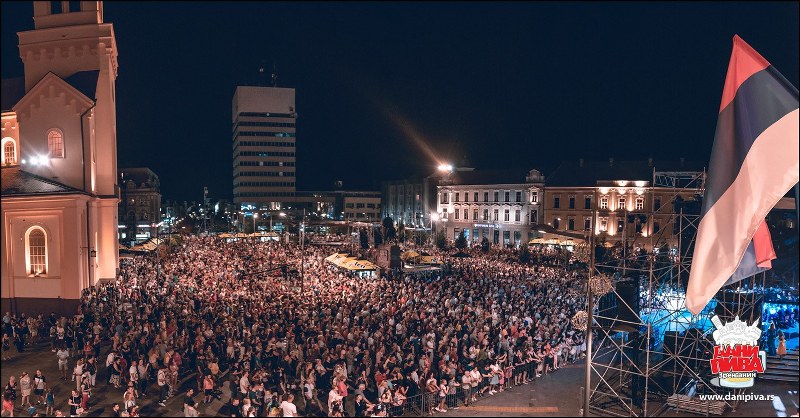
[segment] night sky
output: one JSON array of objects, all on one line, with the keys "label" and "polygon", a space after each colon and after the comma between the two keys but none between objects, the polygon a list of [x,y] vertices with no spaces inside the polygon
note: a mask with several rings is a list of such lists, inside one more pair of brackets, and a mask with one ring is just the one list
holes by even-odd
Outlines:
[{"label": "night sky", "polygon": [[[467,162],[476,168],[539,168],[548,174],[562,159],[608,159],[684,158],[708,161],[734,33],[739,35],[798,86],[799,3],[494,3],[213,3],[209,2],[147,3],[106,2],[105,20],[114,24],[119,51],[117,102],[119,167],[147,166],[160,175],[163,199],[200,200],[206,184],[211,198],[232,198],[231,137],[231,100],[236,85],[258,83],[258,68],[264,63],[268,75],[276,64],[279,86],[297,88],[298,190],[332,190],[334,180],[343,180],[346,189],[378,189],[380,181],[430,173],[439,161]],[[2,77],[22,76],[15,32],[33,29],[31,2],[2,2]]]}]

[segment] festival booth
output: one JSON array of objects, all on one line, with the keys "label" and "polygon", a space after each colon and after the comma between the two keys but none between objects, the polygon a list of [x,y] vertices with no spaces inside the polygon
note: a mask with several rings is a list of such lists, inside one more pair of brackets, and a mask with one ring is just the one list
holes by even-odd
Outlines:
[{"label": "festival booth", "polygon": [[400,255],[403,262],[402,273],[419,275],[422,274],[429,274],[438,275],[441,271],[441,266],[442,262],[440,258],[424,252],[418,253],[412,250],[409,250]]},{"label": "festival booth", "polygon": [[359,277],[363,278],[370,277],[374,277],[379,267],[367,260],[360,259],[351,256],[347,253],[335,253],[325,258],[326,261],[342,269],[352,272]]},{"label": "festival booth", "polygon": [[143,243],[129,248],[128,251],[137,252],[149,252],[155,250],[160,244],[164,242],[164,239],[156,238],[152,238],[147,241]]},{"label": "festival booth", "polygon": [[547,238],[549,239],[541,238],[537,238],[532,240],[527,244],[530,246],[537,245],[542,246],[563,247],[571,251],[573,250],[576,243],[573,239],[566,239],[562,240],[555,238]]}]

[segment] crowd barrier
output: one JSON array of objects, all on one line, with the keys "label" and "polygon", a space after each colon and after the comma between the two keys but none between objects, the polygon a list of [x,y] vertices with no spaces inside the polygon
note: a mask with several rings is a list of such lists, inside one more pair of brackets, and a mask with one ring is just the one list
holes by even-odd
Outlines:
[{"label": "crowd barrier", "polygon": [[[436,409],[440,405],[441,399],[438,391],[434,393],[422,393],[411,396],[400,402],[395,402],[388,404],[382,404],[383,409],[392,417],[405,416],[411,417],[428,416],[438,413]],[[459,386],[454,390],[451,389],[445,397],[445,408],[449,410],[455,407],[460,408],[481,402],[481,400],[489,397],[490,379],[484,377],[477,386],[467,389],[461,388],[461,382],[458,382]],[[528,363],[514,368],[512,375],[503,379],[503,385],[504,390],[515,387],[515,376],[527,374],[529,384],[535,382],[537,371],[542,374],[542,363]],[[495,389],[499,392],[500,384]],[[526,386],[525,383],[518,386]]]}]

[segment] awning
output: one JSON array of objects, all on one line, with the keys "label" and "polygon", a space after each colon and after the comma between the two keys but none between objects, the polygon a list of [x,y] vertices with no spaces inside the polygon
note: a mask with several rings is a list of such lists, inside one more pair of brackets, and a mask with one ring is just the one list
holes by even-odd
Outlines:
[{"label": "awning", "polygon": [[351,256],[347,253],[335,253],[325,258],[326,261],[339,267],[352,271],[376,270],[379,268],[374,264],[367,260],[359,259],[356,257]]},{"label": "awning", "polygon": [[409,250],[404,252],[400,255],[401,260],[406,261],[420,256],[421,255],[417,252],[413,250]]}]

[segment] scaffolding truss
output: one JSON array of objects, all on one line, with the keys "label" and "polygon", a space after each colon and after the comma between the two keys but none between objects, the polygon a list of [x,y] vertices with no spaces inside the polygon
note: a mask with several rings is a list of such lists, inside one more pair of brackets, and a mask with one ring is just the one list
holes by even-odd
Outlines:
[{"label": "scaffolding truss", "polygon": [[[746,389],[732,389],[716,386],[710,368],[714,342],[711,334],[715,330],[711,320],[716,314],[724,323],[738,318],[751,324],[760,318],[765,274],[754,276],[733,285],[724,287],[699,315],[693,315],[685,309],[685,291],[692,260],[694,239],[700,216],[700,197],[703,193],[705,172],[654,172],[651,197],[656,186],[662,194],[665,187],[672,190],[672,205],[666,205],[651,213],[670,220],[660,231],[645,238],[634,237],[630,243],[623,230],[623,248],[612,256],[590,263],[591,275],[604,274],[613,277],[616,285],[610,293],[596,298],[591,329],[595,335],[595,347],[587,361],[591,378],[587,402],[590,413],[620,416],[658,416],[670,408],[682,407],[691,412],[720,413],[727,409],[735,409],[739,404],[732,401],[700,401],[696,394],[723,395],[742,392]],[[649,239],[651,251],[647,253],[633,249],[637,239]],[[664,244],[677,235],[678,247],[672,250]],[[685,201],[682,196],[695,195],[694,200]]]}]

